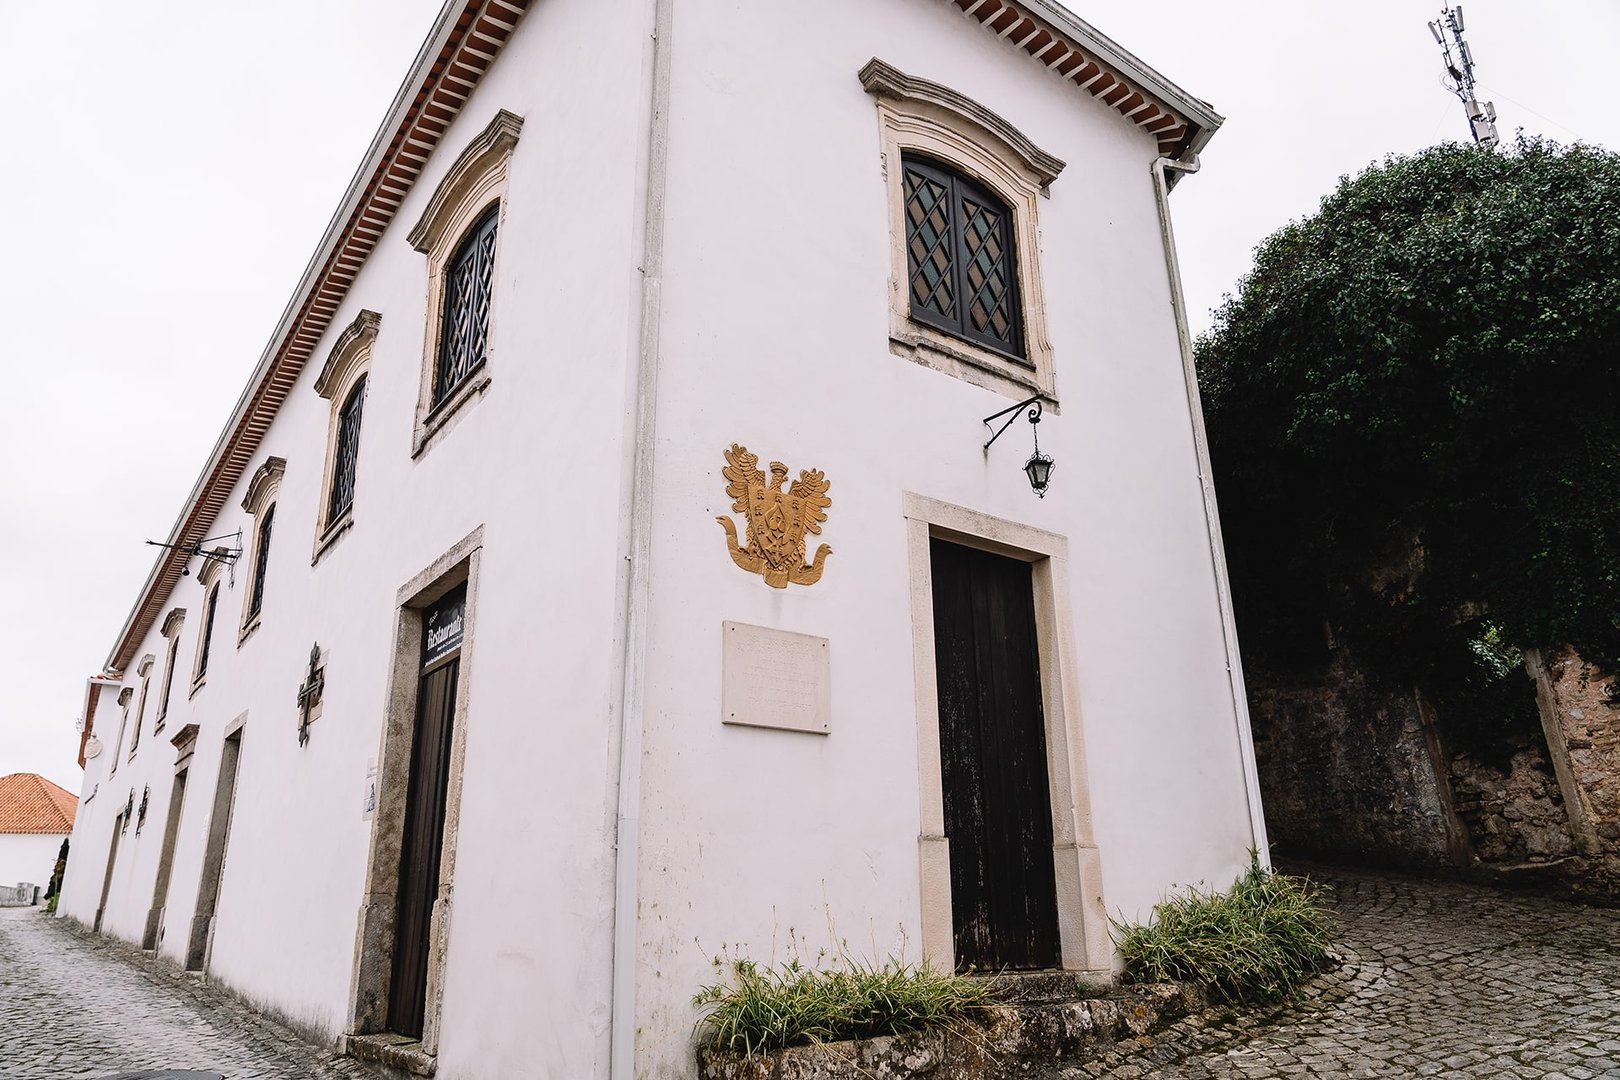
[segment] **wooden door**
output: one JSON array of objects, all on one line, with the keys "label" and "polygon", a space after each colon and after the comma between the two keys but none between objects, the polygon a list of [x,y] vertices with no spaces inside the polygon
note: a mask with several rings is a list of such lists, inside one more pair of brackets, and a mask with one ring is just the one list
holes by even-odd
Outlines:
[{"label": "wooden door", "polygon": [[223,871],[231,826],[244,729],[240,729],[225,738],[199,883],[199,891],[187,947],[185,966],[188,970],[204,970],[208,964],[215,925],[215,915],[223,879]]},{"label": "wooden door", "polygon": [[[436,633],[434,627],[449,618],[443,601],[428,613],[424,649],[424,669],[419,684],[401,856],[396,928],[389,996],[388,1031],[419,1038],[423,1033],[433,910],[439,891],[459,663],[460,607],[454,610],[454,646],[445,649],[448,639]],[[448,599],[455,605],[462,599],[460,595]]]},{"label": "wooden door", "polygon": [[110,894],[120,837],[124,828],[125,816],[121,813],[116,816],[113,829],[100,899],[95,915],[92,929],[98,933],[101,929],[105,910]]},{"label": "wooden door", "polygon": [[935,539],[931,546],[944,820],[949,842],[955,951],[958,968],[984,970],[1056,968],[1060,965],[1051,810],[1031,571],[1028,563]]}]

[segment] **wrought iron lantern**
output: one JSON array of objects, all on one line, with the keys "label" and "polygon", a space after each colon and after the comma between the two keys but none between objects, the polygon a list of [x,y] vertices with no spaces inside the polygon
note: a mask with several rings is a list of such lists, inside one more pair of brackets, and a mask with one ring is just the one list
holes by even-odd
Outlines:
[{"label": "wrought iron lantern", "polygon": [[1037,395],[985,418],[983,422],[987,427],[995,420],[1004,416],[1009,417],[984,445],[986,452],[1017,418],[1018,412],[1028,406],[1028,419],[1030,423],[1034,445],[1033,453],[1023,466],[1023,470],[1035,494],[1041,498],[1045,497],[1055,465],[1054,459],[1040,451],[1038,440],[1038,425],[1041,421],[1043,408],[1041,398]]}]

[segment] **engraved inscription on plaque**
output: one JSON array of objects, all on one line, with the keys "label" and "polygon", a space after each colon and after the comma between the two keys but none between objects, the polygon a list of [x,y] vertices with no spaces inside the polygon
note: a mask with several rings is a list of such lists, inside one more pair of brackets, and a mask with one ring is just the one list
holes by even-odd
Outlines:
[{"label": "engraved inscription on plaque", "polygon": [[729,621],[723,623],[722,721],[727,724],[824,734],[829,732],[830,692],[829,639]]}]

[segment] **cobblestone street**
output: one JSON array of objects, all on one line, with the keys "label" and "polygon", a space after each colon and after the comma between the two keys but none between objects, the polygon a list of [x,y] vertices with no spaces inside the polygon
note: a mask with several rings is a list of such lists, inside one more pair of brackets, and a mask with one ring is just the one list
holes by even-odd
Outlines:
[{"label": "cobblestone street", "polygon": [[1129,1058],[1123,1055],[1054,1074],[1066,1078],[1276,1078],[1310,1076],[1349,1078],[1478,1077],[1562,1080],[1620,1077],[1620,912],[1505,894],[1487,888],[1314,868],[1308,875],[1335,888],[1335,908],[1342,920],[1346,965],[1316,982],[1307,1002],[1264,1019],[1223,1025],[1193,1017],[1160,1034]]},{"label": "cobblestone street", "polygon": [[62,1080],[99,1077],[139,1069],[213,1070],[233,1080],[352,1080],[380,1075],[361,1065],[318,1050],[235,998],[124,945],[93,940],[42,914],[38,908],[0,909],[0,1080]]},{"label": "cobblestone street", "polygon": [[[1063,1079],[1161,1077],[1195,1080],[1313,1076],[1348,1078],[1489,1077],[1554,1080],[1620,1077],[1620,912],[1505,894],[1475,886],[1323,870],[1312,874],[1335,889],[1335,906],[1344,923],[1345,965],[1314,983],[1307,1001],[1265,1017],[1223,1022],[1194,1017],[1109,1058],[1055,1071]],[[317,1050],[232,997],[124,946],[98,942],[27,909],[0,910],[0,1079],[91,1078],[138,1068],[209,1069],[235,1080],[258,1078],[329,1080],[377,1076],[360,1064]]]}]

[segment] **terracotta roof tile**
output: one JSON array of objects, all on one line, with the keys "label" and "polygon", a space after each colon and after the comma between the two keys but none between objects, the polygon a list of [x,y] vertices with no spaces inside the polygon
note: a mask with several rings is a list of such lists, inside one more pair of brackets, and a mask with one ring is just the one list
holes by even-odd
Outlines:
[{"label": "terracotta roof tile", "polygon": [[72,829],[78,800],[72,793],[36,774],[18,773],[0,777],[0,834],[14,833],[68,834]]}]

